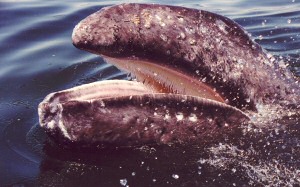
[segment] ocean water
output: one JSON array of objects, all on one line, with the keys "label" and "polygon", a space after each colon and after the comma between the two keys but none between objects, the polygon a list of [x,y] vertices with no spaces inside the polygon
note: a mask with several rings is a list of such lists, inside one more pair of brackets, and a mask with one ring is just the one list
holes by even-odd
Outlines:
[{"label": "ocean water", "polygon": [[[105,63],[102,59],[92,54],[76,49],[71,42],[71,34],[74,27],[80,20],[103,7],[129,1],[74,1],[70,2],[31,0],[1,0],[0,5],[0,186],[131,186],[291,186],[300,186],[300,116],[290,116],[279,122],[275,127],[262,129],[249,126],[241,137],[228,137],[217,143],[187,147],[158,147],[144,146],[137,148],[115,149],[107,149],[93,153],[76,151],[72,152],[46,147],[43,143],[45,135],[38,127],[37,105],[48,93],[91,82],[109,79],[126,79],[127,75],[114,67]],[[300,0],[276,0],[262,1],[230,0],[148,1],[130,1],[130,2],[149,3],[158,3],[182,6],[206,10],[226,16],[236,21],[250,33],[252,38],[277,59],[283,61],[295,76],[300,77]]]}]

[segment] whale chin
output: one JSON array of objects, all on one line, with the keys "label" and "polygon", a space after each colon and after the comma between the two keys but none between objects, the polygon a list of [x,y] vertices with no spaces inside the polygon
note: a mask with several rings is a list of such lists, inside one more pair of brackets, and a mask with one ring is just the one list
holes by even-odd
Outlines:
[{"label": "whale chin", "polygon": [[225,17],[205,11],[173,6],[149,4],[122,4],[103,9],[89,16],[83,20],[74,28],[72,36],[73,43],[76,47],[99,55],[109,63],[114,65],[120,69],[133,75],[136,81],[116,80],[109,80],[92,83],[49,94],[39,105],[39,114],[40,124],[53,139],[59,143],[63,144],[91,146],[97,145],[131,146],[147,144],[189,143],[198,143],[209,137],[213,138],[227,134],[249,122],[248,112],[256,112],[256,104],[278,100],[282,100],[288,93],[288,88],[280,77],[259,45],[252,41],[244,30],[235,22]]}]

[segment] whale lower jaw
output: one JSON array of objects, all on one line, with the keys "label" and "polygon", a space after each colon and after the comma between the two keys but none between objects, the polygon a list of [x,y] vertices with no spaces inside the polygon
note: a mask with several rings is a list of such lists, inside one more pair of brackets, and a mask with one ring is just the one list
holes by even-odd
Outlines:
[{"label": "whale lower jaw", "polygon": [[[156,143],[156,144],[200,142],[208,137],[213,137],[226,131],[230,131],[240,126],[249,119],[243,112],[238,109],[217,101],[194,96],[164,93],[154,93],[146,88],[141,83],[121,80],[114,80],[112,81],[104,81],[76,87],[66,90],[50,94],[40,103],[39,108],[40,124],[47,132],[52,137],[61,144],[76,142],[76,144],[89,145],[99,144],[121,146],[129,146]],[[110,90],[108,95],[106,90]]]}]

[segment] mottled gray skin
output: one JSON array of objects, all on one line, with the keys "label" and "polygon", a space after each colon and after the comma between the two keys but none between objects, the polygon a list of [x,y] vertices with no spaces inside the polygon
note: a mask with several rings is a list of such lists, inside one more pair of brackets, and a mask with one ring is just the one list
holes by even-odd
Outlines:
[{"label": "mottled gray skin", "polygon": [[[46,128],[49,135],[53,137],[59,143],[63,143],[72,147],[72,143],[81,147],[99,146],[132,146],[150,144],[185,143],[198,143],[209,137],[213,138],[219,135],[228,133],[248,120],[247,116],[237,109],[221,103],[211,101],[197,97],[168,94],[147,94],[143,95],[129,96],[87,101],[70,101],[62,104],[54,114],[61,114],[60,123],[64,124],[65,131],[56,126],[52,129]],[[47,103],[43,103],[48,115],[52,111]],[[44,119],[49,121],[49,117]],[[50,120],[54,120],[51,116]]]},{"label": "mottled gray skin", "polygon": [[121,57],[135,57],[162,65],[184,73],[206,83],[216,90],[227,100],[226,104],[192,96],[169,94],[148,94],[106,98],[100,98],[92,100],[72,100],[72,94],[63,91],[52,95],[43,101],[39,107],[40,123],[54,140],[60,143],[79,146],[106,145],[127,146],[154,143],[162,144],[174,142],[200,142],[208,137],[214,138],[236,129],[250,119],[241,110],[251,115],[256,110],[257,106],[274,104],[286,106],[290,104],[298,108],[299,98],[297,86],[292,84],[293,80],[286,74],[281,74],[280,69],[270,61],[259,45],[253,42],[239,25],[225,17],[205,11],[172,6],[139,4],[123,4],[103,9],[87,17],[75,27],[72,38],[76,47],[98,54],[116,58]]},{"label": "mottled gray skin", "polygon": [[113,57],[129,57],[133,56],[153,60],[162,63],[205,81],[214,88],[228,100],[228,104],[240,108],[255,110],[257,102],[267,103],[284,101],[288,100],[291,94],[295,88],[288,84],[285,76],[276,71],[273,63],[268,59],[266,54],[262,51],[261,47],[251,40],[245,31],[237,24],[233,21],[225,17],[212,13],[206,11],[186,8],[153,4],[123,4],[105,8],[89,16],[79,23],[74,30],[73,35],[73,42],[76,47],[98,54],[102,54]]}]

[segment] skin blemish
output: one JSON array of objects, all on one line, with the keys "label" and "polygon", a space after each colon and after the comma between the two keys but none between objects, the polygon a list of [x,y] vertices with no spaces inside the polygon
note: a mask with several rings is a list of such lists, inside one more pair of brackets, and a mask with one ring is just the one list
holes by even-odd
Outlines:
[{"label": "skin blemish", "polygon": [[47,124],[47,126],[49,129],[53,129],[55,126],[55,122],[56,121],[52,120]]},{"label": "skin blemish", "polygon": [[190,114],[189,118],[188,116],[189,121],[193,122],[197,122],[198,118],[197,117],[193,112],[192,114]]},{"label": "skin blemish", "polygon": [[195,45],[196,44],[196,40],[194,39],[190,39],[189,41],[190,45]]},{"label": "skin blemish", "polygon": [[179,17],[178,20],[180,22],[184,22],[184,21],[183,17]]},{"label": "skin blemish", "polygon": [[136,15],[135,14],[131,20],[137,27],[140,23],[140,17],[139,17]]},{"label": "skin blemish", "polygon": [[168,114],[165,114],[164,119],[164,120],[168,120],[172,117]]},{"label": "skin blemish", "polygon": [[183,120],[184,116],[183,113],[180,112],[175,115],[177,120],[178,121],[179,121]]}]

